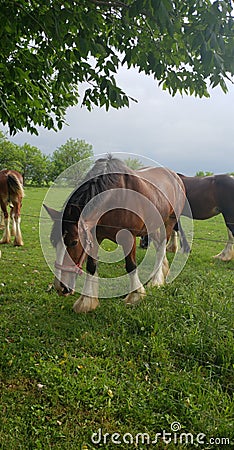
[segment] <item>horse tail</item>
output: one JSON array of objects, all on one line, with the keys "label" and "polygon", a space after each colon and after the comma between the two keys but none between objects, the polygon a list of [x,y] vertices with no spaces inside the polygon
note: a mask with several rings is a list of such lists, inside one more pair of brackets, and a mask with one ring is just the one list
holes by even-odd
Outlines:
[{"label": "horse tail", "polygon": [[24,191],[23,186],[19,180],[16,175],[9,173],[7,176],[8,193],[9,201],[10,202],[12,194],[14,196],[16,195],[22,198],[24,197]]}]

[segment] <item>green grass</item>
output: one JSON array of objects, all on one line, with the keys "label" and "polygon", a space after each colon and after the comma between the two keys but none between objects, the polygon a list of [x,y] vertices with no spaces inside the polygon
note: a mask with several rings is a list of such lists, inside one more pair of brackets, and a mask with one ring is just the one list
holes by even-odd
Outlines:
[{"label": "green grass", "polygon": [[[62,298],[48,288],[54,277],[45,263],[40,247],[38,233],[38,216],[46,189],[27,188],[22,210],[22,231],[25,244],[23,248],[15,248],[11,245],[1,247],[0,274],[1,348],[0,360],[1,388],[0,448],[5,450],[50,449],[136,449],[135,440],[133,444],[123,442],[136,437],[137,433],[148,433],[151,438],[164,430],[170,434],[172,422],[180,422],[183,433],[206,434],[205,444],[188,446],[183,443],[165,443],[161,440],[156,444],[139,443],[137,448],[179,449],[188,448],[233,448],[234,429],[233,374],[234,363],[233,316],[233,278],[234,262],[224,263],[212,259],[223,247],[226,233],[221,216],[208,221],[195,223],[195,236],[192,253],[183,271],[174,282],[159,289],[147,289],[148,296],[135,308],[126,308],[121,299],[102,299],[100,308],[90,314],[77,315],[72,311],[73,297]],[[91,435],[99,430],[110,434],[98,444],[92,443]],[[230,443],[222,446],[208,442],[212,438],[229,438]],[[110,267],[110,275],[115,276],[116,267]],[[138,249],[139,259],[145,251]],[[112,433],[119,433],[119,437],[111,437]],[[113,439],[122,443],[116,444]]]}]

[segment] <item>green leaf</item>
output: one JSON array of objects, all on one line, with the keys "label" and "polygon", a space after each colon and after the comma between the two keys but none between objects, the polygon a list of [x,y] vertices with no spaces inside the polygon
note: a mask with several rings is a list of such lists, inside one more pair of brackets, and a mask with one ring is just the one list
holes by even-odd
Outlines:
[{"label": "green leaf", "polygon": [[[0,65],[0,86],[1,92],[0,119],[4,124],[8,124],[12,134],[25,128],[33,134],[39,125],[48,128],[61,128],[66,109],[79,101],[89,109],[94,105],[121,107],[129,104],[130,99],[118,86],[115,78],[120,62],[129,68],[134,67],[140,72],[151,75],[159,80],[161,86],[173,96],[177,92],[200,96],[207,95],[207,84],[216,82],[225,93],[227,89],[225,81],[234,71],[234,8],[231,2],[190,1],[186,2],[167,0],[127,0],[122,2],[92,2],[85,0],[81,2],[35,1],[27,2],[23,0],[12,2],[2,0],[0,11],[1,28]],[[88,82],[91,87],[85,93],[83,100],[79,99],[79,83]],[[108,86],[103,80],[105,75],[110,80]]]}]

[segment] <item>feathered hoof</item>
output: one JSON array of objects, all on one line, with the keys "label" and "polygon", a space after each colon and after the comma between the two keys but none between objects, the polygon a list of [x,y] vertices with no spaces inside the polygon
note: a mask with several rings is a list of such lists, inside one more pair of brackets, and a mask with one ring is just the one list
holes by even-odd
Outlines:
[{"label": "feathered hoof", "polygon": [[8,239],[3,238],[0,240],[0,244],[8,244],[12,241],[9,239]]},{"label": "feathered hoof", "polygon": [[22,240],[19,240],[15,239],[13,245],[16,246],[23,246],[24,244]]},{"label": "feathered hoof", "polygon": [[215,259],[218,259],[224,262],[227,262],[232,260],[233,258],[234,260],[234,251],[227,253],[226,254],[222,252],[212,257]]},{"label": "feathered hoof", "polygon": [[165,279],[163,273],[162,273],[159,275],[154,277],[147,283],[147,287],[151,288],[155,287],[159,287],[157,288],[164,286],[165,283]]},{"label": "feathered hoof", "polygon": [[143,299],[146,294],[146,292],[144,288],[141,288],[141,289],[130,293],[125,297],[124,302],[126,306],[129,306],[136,305]]},{"label": "feathered hoof", "polygon": [[86,313],[96,309],[99,305],[99,301],[98,298],[85,296],[86,295],[81,295],[78,300],[74,303],[73,308],[74,312],[77,313]]}]

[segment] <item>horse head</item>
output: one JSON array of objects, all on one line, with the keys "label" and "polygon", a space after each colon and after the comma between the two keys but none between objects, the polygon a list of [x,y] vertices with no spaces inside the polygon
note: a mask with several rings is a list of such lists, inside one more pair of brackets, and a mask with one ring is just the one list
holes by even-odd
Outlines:
[{"label": "horse head", "polygon": [[74,205],[67,205],[64,211],[60,212],[45,205],[44,206],[54,223],[53,226],[50,239],[52,244],[56,248],[55,275],[54,286],[59,295],[64,295],[66,296],[74,293],[76,280],[77,275],[81,275],[83,271],[82,267],[93,244],[93,239],[90,228],[81,216],[78,208]]}]

